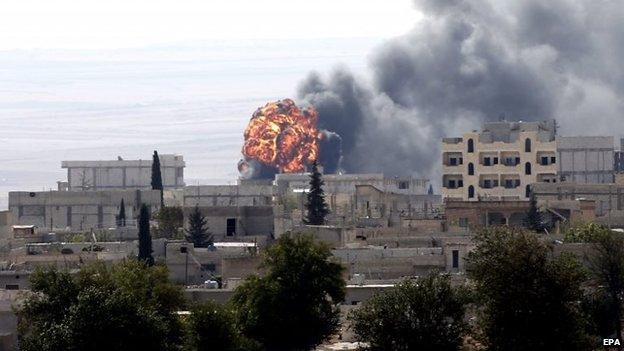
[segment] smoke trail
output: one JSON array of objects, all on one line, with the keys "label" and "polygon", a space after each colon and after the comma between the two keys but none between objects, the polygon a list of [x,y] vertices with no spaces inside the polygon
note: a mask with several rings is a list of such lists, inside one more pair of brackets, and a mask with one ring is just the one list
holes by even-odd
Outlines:
[{"label": "smoke trail", "polygon": [[466,131],[479,128],[483,121],[499,119],[503,114],[507,119],[526,120],[558,119],[562,134],[622,134],[624,127],[622,121],[624,81],[621,59],[624,53],[624,7],[616,1],[600,0],[552,1],[450,0],[419,0],[414,3],[425,15],[425,19],[417,24],[413,30],[380,46],[373,54],[370,64],[373,83],[369,85],[351,74],[346,68],[338,68],[325,77],[313,72],[299,85],[298,98],[312,104],[319,110],[320,126],[342,136],[343,168],[350,172],[383,172],[391,174],[413,174],[435,179],[440,170],[440,137],[459,135]]}]

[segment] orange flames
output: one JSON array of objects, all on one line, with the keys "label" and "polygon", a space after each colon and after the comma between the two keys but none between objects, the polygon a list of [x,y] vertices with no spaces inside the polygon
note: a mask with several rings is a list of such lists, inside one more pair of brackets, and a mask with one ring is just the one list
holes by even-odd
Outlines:
[{"label": "orange flames", "polygon": [[284,173],[304,172],[307,165],[316,160],[319,152],[319,144],[320,134],[316,126],[318,118],[316,110],[312,107],[300,110],[290,98],[269,103],[255,111],[244,133],[245,140],[242,151],[243,155],[248,159],[254,159],[265,165],[275,168]]}]

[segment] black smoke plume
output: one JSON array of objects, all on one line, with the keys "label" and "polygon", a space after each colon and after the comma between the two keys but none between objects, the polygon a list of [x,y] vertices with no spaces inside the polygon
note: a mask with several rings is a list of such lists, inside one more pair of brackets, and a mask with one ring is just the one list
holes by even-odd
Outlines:
[{"label": "black smoke plume", "polygon": [[440,171],[440,145],[442,136],[458,136],[467,131],[479,128],[483,121],[496,120],[503,116],[509,120],[534,120],[557,119],[561,134],[619,135],[624,131],[623,111],[624,75],[622,59],[624,52],[624,7],[621,2],[604,0],[548,1],[524,0],[512,1],[490,0],[416,0],[415,4],[425,15],[409,33],[385,43],[373,52],[370,64],[373,83],[369,85],[343,68],[336,68],[328,77],[312,72],[301,84],[297,93],[300,99],[315,106],[320,114],[319,128],[333,131],[341,136],[343,153],[342,166],[347,172],[383,172],[389,174],[410,174],[437,179]]}]

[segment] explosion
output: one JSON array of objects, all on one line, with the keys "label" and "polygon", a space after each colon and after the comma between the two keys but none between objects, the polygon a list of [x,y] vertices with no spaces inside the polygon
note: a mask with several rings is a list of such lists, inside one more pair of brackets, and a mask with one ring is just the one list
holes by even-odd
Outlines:
[{"label": "explosion", "polygon": [[263,169],[270,169],[283,173],[305,172],[306,166],[317,160],[319,153],[319,144],[323,134],[317,128],[318,114],[312,106],[301,111],[290,98],[274,102],[270,102],[255,111],[244,133],[244,144],[242,150],[245,159],[239,163],[239,170],[244,177],[249,178],[264,173],[257,167],[258,162]]}]

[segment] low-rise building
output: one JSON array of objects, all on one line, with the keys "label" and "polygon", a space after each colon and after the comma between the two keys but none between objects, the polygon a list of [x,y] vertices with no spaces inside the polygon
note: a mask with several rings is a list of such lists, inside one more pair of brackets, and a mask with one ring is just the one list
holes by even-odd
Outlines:
[{"label": "low-rise building", "polygon": [[20,225],[33,225],[42,231],[84,231],[92,229],[115,227],[122,199],[124,200],[125,212],[128,224],[136,216],[141,205],[146,204],[154,211],[160,207],[160,192],[156,190],[103,190],[90,192],[80,191],[9,192],[9,207],[14,223]]},{"label": "low-rise building", "polygon": [[[151,177],[152,159],[144,160],[123,160],[120,156],[117,160],[73,161],[62,161],[61,167],[67,170],[67,183],[59,183],[59,188],[65,188],[70,191],[84,191],[137,189],[146,190],[151,188]],[[163,187],[167,189],[176,189],[184,187],[184,171],[185,163],[182,155],[165,154],[159,155]]]},{"label": "low-rise building", "polygon": [[557,151],[558,157],[557,170],[558,178],[562,181],[577,183],[614,183],[614,138],[611,136],[557,136]]}]

